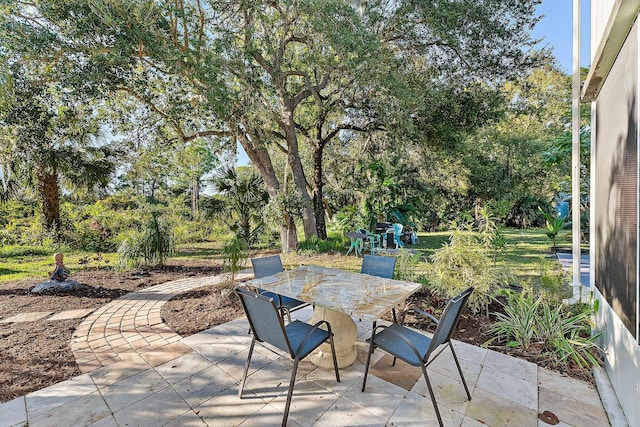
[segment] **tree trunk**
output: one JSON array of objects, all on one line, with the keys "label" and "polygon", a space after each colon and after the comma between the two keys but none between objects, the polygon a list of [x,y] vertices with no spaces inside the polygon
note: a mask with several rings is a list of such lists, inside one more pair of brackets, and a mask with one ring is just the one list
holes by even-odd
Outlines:
[{"label": "tree trunk", "polygon": [[293,218],[291,215],[285,213],[285,223],[281,227],[280,231],[282,246],[282,252],[287,253],[298,248],[298,243],[297,232]]},{"label": "tree trunk", "polygon": [[[270,197],[277,197],[280,191],[280,184],[275,173],[269,154],[266,150],[256,148],[252,142],[246,135],[240,134],[239,140],[249,158],[258,171],[264,182]],[[280,224],[280,232],[282,252],[287,253],[292,250],[296,250],[298,246],[297,232],[293,218],[287,212],[283,212],[283,220]]]},{"label": "tree trunk", "polygon": [[150,184],[150,192],[149,196],[152,198],[155,198],[155,193],[157,180],[154,178],[152,178]]},{"label": "tree trunk", "polygon": [[[303,227],[306,240],[307,239],[318,236],[316,226],[316,222],[311,198],[307,189],[307,184],[299,153],[299,149],[293,114],[293,111],[285,107],[284,112],[285,137],[286,137],[288,153],[288,162],[292,170],[295,185],[302,199],[303,205],[302,211],[303,221]],[[286,106],[288,102],[284,101],[282,103]]]},{"label": "tree trunk", "polygon": [[60,211],[60,196],[59,191],[57,171],[49,172],[41,168],[37,172],[37,176],[39,187],[39,191],[42,202],[42,208],[45,224],[46,231],[53,232],[57,239],[59,235],[61,226]]},{"label": "tree trunk", "polygon": [[198,212],[199,208],[199,200],[200,184],[200,180],[199,176],[193,176],[192,178],[191,193],[192,191],[191,198],[191,204],[192,212],[194,213]]},{"label": "tree trunk", "polygon": [[325,216],[325,212],[323,202],[323,188],[322,165],[322,161],[324,144],[320,142],[314,146],[313,158],[314,162],[313,185],[313,203],[316,227],[318,239],[326,240],[327,238]]}]

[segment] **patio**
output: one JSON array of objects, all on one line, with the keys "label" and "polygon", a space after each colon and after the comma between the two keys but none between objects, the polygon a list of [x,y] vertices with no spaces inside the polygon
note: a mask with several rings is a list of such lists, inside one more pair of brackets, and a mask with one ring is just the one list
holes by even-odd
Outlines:
[{"label": "patio", "polygon": [[[250,341],[246,319],[239,319],[174,342],[163,342],[151,352],[120,355],[119,360],[63,382],[0,405],[0,426],[7,426],[173,426],[223,426],[280,425],[291,365],[290,359],[257,345],[243,399],[236,396]],[[557,415],[562,426],[601,426],[609,424],[597,391],[587,384],[538,367],[531,363],[496,352],[456,341],[455,346],[473,398],[468,403],[453,363],[445,352],[429,368],[446,426],[546,426],[537,414],[549,410]],[[435,415],[423,380],[413,368],[399,362],[396,371],[389,371],[389,361],[378,350],[365,393],[360,392],[366,354],[365,338],[370,334],[370,322],[358,322],[358,360],[351,366],[340,371],[342,383],[336,383],[332,372],[304,361],[299,368],[289,419],[290,426],[332,426],[437,425]],[[312,315],[312,308],[307,308],[296,313],[304,321]]]},{"label": "patio", "polygon": [[[280,425],[291,367],[290,359],[257,345],[243,399],[236,396],[251,339],[246,319],[242,318],[185,338],[180,337],[161,321],[160,310],[164,303],[182,292],[227,280],[225,274],[211,277],[180,279],[130,293],[94,311],[76,329],[71,345],[83,375],[13,400],[0,405],[0,426],[185,426]],[[468,402],[449,353],[445,351],[430,367],[430,375],[446,426],[545,426],[537,414],[549,410],[557,415],[563,426],[609,426],[598,392],[586,383],[557,374],[520,359],[457,341],[455,347],[473,398]],[[389,357],[382,359],[382,352],[375,352],[365,394],[360,392],[371,322],[355,321],[358,328],[358,357],[354,365],[340,371],[342,382],[337,384],[332,373],[303,360],[299,368],[289,420],[291,426],[332,425],[436,425],[435,414],[419,371],[401,362],[391,370]],[[312,316],[312,308],[296,311],[296,318],[307,320]],[[237,281],[254,277],[250,269],[236,275]]]}]

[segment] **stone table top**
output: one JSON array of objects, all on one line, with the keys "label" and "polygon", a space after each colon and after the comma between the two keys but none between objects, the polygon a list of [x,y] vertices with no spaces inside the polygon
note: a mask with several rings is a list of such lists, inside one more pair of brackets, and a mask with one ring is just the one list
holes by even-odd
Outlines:
[{"label": "stone table top", "polygon": [[421,288],[422,284],[411,282],[384,278],[332,268],[316,266],[302,266],[296,269],[282,272],[274,275],[248,281],[247,284],[285,296],[301,300],[322,307],[338,311],[358,318],[362,320],[375,321],[409,296]]}]

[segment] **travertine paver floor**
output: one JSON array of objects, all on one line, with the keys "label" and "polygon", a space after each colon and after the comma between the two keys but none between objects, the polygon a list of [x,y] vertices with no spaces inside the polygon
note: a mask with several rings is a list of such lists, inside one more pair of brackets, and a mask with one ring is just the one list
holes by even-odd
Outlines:
[{"label": "travertine paver floor", "polygon": [[[84,332],[75,336],[75,345],[85,353],[93,353],[100,366],[87,360],[83,375],[0,405],[0,426],[115,426],[251,426],[280,425],[292,363],[287,356],[260,346],[256,347],[243,399],[238,398],[237,391],[251,338],[246,319],[240,319],[185,338],[178,337],[157,321],[155,314],[172,293],[211,283],[201,279],[172,282],[124,297],[86,319]],[[596,390],[587,384],[538,367],[531,363],[489,350],[459,342],[453,342],[473,398],[467,401],[450,353],[446,351],[430,365],[429,373],[446,426],[521,426],[542,427],[546,425],[536,417],[540,411],[550,410],[560,418],[560,426],[605,426],[609,424]],[[303,361],[299,367],[289,421],[290,426],[427,426],[438,425],[424,381],[420,378],[409,390],[374,376],[369,376],[365,393],[361,392],[367,338],[371,326],[369,322],[356,322],[359,334],[358,358],[352,366],[340,370],[342,382],[337,384],[333,373]],[[312,313],[311,307],[295,313],[302,320],[308,320]],[[377,363],[384,353],[376,351],[373,363]],[[112,357],[100,359],[103,350]]]}]

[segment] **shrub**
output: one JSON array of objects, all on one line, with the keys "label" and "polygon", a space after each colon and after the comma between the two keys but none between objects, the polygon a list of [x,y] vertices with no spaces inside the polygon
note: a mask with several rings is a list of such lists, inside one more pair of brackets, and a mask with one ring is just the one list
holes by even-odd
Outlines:
[{"label": "shrub", "polygon": [[504,313],[496,313],[497,321],[490,327],[489,332],[493,337],[483,345],[488,346],[494,343],[503,343],[508,347],[517,348],[524,352],[538,351],[540,357],[551,360],[554,365],[566,368],[571,361],[580,369],[586,369],[599,363],[593,354],[598,348],[595,342],[599,335],[590,335],[590,319],[595,310],[593,305],[580,304],[568,307],[558,302],[547,302],[541,297],[534,298],[530,293],[520,294],[510,292],[508,296],[507,303],[504,308]]},{"label": "shrub", "polygon": [[226,241],[223,248],[224,264],[227,269],[231,272],[231,283],[233,283],[236,274],[240,267],[244,265],[248,258],[248,250],[249,246],[247,242],[244,238],[235,235],[233,238]]},{"label": "shrub", "polygon": [[400,248],[397,253],[395,271],[395,278],[399,280],[416,281],[418,280],[418,276],[416,272],[416,268],[418,264],[422,259],[422,253],[413,253],[402,248]]},{"label": "shrub", "polygon": [[543,198],[533,195],[526,195],[515,201],[509,213],[505,219],[506,226],[511,226],[523,228],[544,226],[544,217],[538,208],[541,208],[545,211],[549,211],[551,207],[550,203]]},{"label": "shrub", "polygon": [[468,305],[474,314],[484,309],[488,316],[488,307],[492,300],[492,296],[498,288],[508,284],[512,278],[512,273],[504,268],[494,266],[485,249],[474,232],[469,229],[463,230],[457,228],[453,233],[448,244],[447,242],[430,257],[432,263],[428,267],[429,290],[445,298],[452,298],[472,285],[475,289],[469,298]]},{"label": "shrub", "polygon": [[173,230],[174,236],[177,244],[193,243],[213,240],[217,240],[229,232],[226,226],[220,221],[205,218],[202,213],[196,212],[191,220],[182,218],[172,213],[168,219],[174,225]]},{"label": "shrub", "polygon": [[158,220],[158,213],[152,213],[151,218],[142,232],[133,231],[126,234],[122,240],[118,248],[118,263],[121,268],[128,266],[138,267],[141,265],[151,265],[156,264],[163,265],[166,260],[173,255],[175,248],[173,235],[170,227]]},{"label": "shrub", "polygon": [[538,295],[542,296],[547,301],[563,302],[562,300],[571,297],[573,291],[570,282],[570,275],[566,271],[558,269],[557,264],[557,259],[544,258],[540,262],[536,275],[530,276],[524,284]]}]

